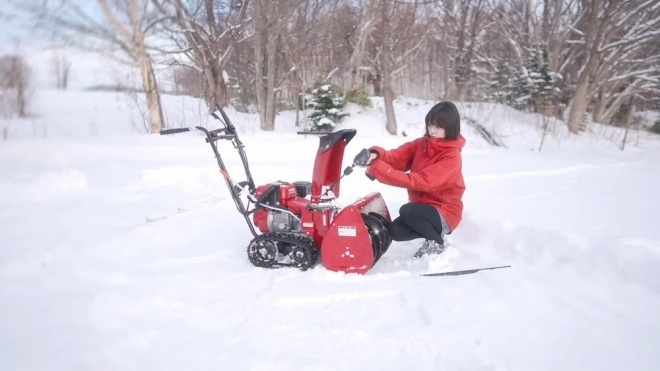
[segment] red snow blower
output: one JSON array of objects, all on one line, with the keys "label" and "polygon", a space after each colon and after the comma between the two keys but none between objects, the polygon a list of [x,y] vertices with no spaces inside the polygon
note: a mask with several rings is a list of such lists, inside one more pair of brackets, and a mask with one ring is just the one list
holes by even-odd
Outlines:
[{"label": "red snow blower", "polygon": [[[387,250],[392,241],[388,231],[388,226],[391,220],[387,207],[380,193],[374,192],[341,209],[335,204],[340,192],[340,179],[351,173],[354,166],[365,166],[369,156],[368,149],[363,149],[341,176],[341,169],[345,147],[357,133],[355,129],[347,129],[329,133],[307,132],[297,132],[306,135],[312,134],[321,136],[312,174],[312,181],[276,182],[256,187],[252,178],[244,148],[233,125],[222,108],[216,105],[222,119],[213,111],[212,116],[222,123],[225,127],[209,131],[202,126],[161,130],[160,135],[180,133],[196,129],[206,133],[206,142],[210,144],[238,211],[243,215],[254,237],[247,246],[247,257],[254,266],[266,268],[294,267],[304,271],[316,264],[320,254],[324,267],[330,270],[365,274]],[[229,140],[238,151],[248,180],[237,183],[229,175],[216,145],[217,140]]]}]

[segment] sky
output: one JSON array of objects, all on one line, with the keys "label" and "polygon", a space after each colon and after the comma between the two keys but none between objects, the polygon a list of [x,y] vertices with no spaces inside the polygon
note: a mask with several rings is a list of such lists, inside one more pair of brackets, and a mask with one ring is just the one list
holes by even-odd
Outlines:
[{"label": "sky", "polygon": [[92,86],[105,85],[130,85],[140,82],[136,69],[118,63],[102,55],[88,52],[70,47],[61,47],[53,40],[46,38],[46,34],[34,27],[33,23],[25,19],[8,5],[0,17],[0,55],[13,54],[20,54],[27,60],[31,68],[32,76],[32,87],[40,89],[55,88],[55,79],[52,72],[51,60],[56,53],[65,55],[71,61],[72,69],[69,84],[69,89],[82,90]]}]

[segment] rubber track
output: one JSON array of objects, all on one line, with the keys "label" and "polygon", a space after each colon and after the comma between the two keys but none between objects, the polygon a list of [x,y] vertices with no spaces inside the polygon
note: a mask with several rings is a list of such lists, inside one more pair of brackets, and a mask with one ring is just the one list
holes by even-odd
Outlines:
[{"label": "rubber track", "polygon": [[[251,240],[248,246],[248,258],[252,264],[258,267],[274,269],[284,267],[294,267],[304,271],[316,264],[319,256],[319,251],[310,237],[295,234],[274,232],[269,232],[258,236]],[[302,248],[308,256],[311,256],[309,264],[301,265],[295,263],[291,257],[292,263],[289,264],[281,263],[277,261],[271,264],[264,264],[258,261],[253,261],[249,256],[249,248],[253,243],[264,240],[265,240],[290,244]]]}]

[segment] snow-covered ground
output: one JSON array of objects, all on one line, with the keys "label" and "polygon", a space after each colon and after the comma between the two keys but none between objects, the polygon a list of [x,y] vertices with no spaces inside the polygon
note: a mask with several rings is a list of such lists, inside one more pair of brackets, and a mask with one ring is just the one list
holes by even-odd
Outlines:
[{"label": "snow-covered ground", "polygon": [[[459,110],[498,135],[508,149],[490,147],[468,126],[462,128],[469,143],[463,153],[466,186],[464,222],[449,238],[450,247],[443,256],[418,260],[411,258],[420,241],[393,244],[376,266],[364,276],[329,272],[320,265],[309,271],[256,269],[247,261],[245,249],[251,235],[233,204],[207,144],[196,133],[173,136],[139,135],[141,118],[122,94],[42,91],[36,109],[40,117],[24,121],[0,121],[0,129],[10,123],[8,140],[0,145],[0,369],[5,370],[501,370],[656,370],[660,368],[660,200],[660,136],[631,133],[625,151],[618,150],[622,130],[600,127],[580,136],[569,136],[559,122],[539,153],[539,117],[495,105],[461,103]],[[280,114],[276,133],[259,132],[256,116],[229,111],[244,140],[255,182],[309,180],[319,139],[296,136],[292,111]],[[358,135],[347,147],[345,165],[361,149],[374,143],[390,149],[422,132],[423,117],[432,103],[409,99],[396,103],[399,124],[410,136],[391,137],[384,132],[380,105],[365,111],[354,106],[343,126],[357,128]],[[407,200],[405,191],[371,182],[358,170],[343,180],[340,200],[344,205],[372,191],[381,191],[394,217]],[[164,97],[170,126],[213,125],[197,100],[179,97]],[[454,277],[419,277],[419,273],[465,269],[510,264],[511,268]],[[233,177],[241,178],[239,158],[227,142],[220,145]]]}]

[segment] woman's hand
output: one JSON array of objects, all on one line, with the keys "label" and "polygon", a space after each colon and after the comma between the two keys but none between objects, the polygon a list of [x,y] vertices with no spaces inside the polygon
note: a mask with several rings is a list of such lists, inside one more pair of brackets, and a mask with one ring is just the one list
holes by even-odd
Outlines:
[{"label": "woman's hand", "polygon": [[367,158],[365,153],[367,150],[365,149],[359,153],[354,161],[354,164],[358,165],[360,167],[367,168],[372,165],[375,160],[378,156],[378,154],[377,153],[369,152],[369,156]]},{"label": "woman's hand", "polygon": [[370,153],[370,156],[367,162],[367,166],[371,166],[376,159],[377,159],[378,155],[377,153],[372,153],[374,152]]}]

